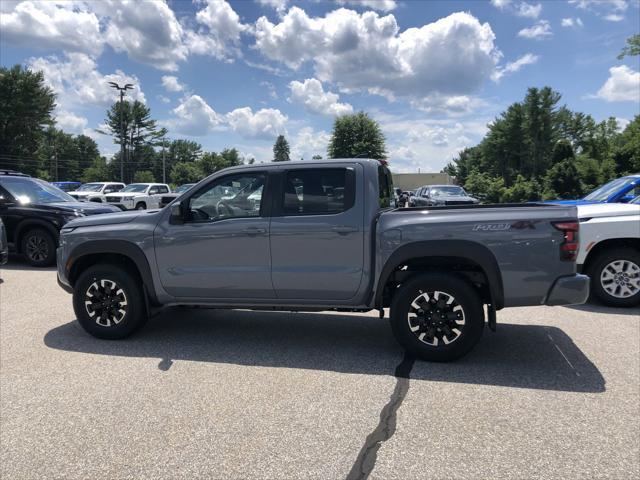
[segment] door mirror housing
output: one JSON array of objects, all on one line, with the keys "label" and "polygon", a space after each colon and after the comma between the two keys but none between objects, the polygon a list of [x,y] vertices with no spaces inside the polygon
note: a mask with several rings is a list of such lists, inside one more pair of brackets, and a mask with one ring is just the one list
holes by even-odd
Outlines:
[{"label": "door mirror housing", "polygon": [[185,220],[185,212],[183,206],[181,202],[176,202],[171,205],[170,222],[172,224],[184,224]]}]

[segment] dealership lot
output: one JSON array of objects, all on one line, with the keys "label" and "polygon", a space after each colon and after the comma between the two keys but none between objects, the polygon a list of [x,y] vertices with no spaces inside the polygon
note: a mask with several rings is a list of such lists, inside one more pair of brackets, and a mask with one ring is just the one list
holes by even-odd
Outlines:
[{"label": "dealership lot", "polygon": [[91,338],[75,323],[70,297],[56,285],[54,269],[32,269],[15,257],[0,272],[0,406],[1,474],[2,478],[175,478],[180,476],[218,478],[371,478],[632,478],[640,475],[640,391],[640,309],[611,309],[595,305],[509,309],[499,313],[497,334],[486,330],[480,345],[468,356],[454,364],[431,364],[404,359],[386,323],[372,313],[362,315],[289,313],[169,309],[149,321],[144,330],[127,341],[109,342]]}]

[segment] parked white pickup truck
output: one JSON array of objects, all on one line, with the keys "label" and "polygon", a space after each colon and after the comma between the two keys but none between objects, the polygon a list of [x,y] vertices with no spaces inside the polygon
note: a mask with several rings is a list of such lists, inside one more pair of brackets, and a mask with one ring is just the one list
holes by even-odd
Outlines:
[{"label": "parked white pickup truck", "polygon": [[165,184],[153,183],[135,183],[127,186],[118,192],[105,195],[106,201],[119,207],[124,210],[136,210],[155,209],[159,208],[160,195],[171,192],[169,186]]},{"label": "parked white pickup truck", "polygon": [[591,294],[609,306],[626,307],[640,304],[640,197],[637,198],[628,204],[612,203],[584,205],[578,205],[578,214],[580,222],[580,247],[577,259],[578,271],[591,276]]},{"label": "parked white pickup truck", "polygon": [[117,182],[93,182],[89,183],[86,183],[82,185],[75,191],[68,192],[72,197],[80,201],[88,201],[101,203],[106,201],[105,196],[106,194],[118,192],[125,188],[125,184]]}]

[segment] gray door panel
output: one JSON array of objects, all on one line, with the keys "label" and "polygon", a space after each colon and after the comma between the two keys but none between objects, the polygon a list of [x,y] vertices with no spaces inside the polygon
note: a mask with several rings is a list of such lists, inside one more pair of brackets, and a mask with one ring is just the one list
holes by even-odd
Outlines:
[{"label": "gray door panel", "polygon": [[211,223],[198,223],[179,225],[168,225],[163,235],[156,240],[158,251],[157,258],[161,280],[164,288],[169,294],[180,297],[197,297],[217,299],[224,298],[275,298],[270,276],[269,232],[269,220],[261,218],[229,219]]},{"label": "gray door panel", "polygon": [[363,183],[361,168],[357,168],[355,178],[356,191],[354,205],[345,212],[333,214],[285,215],[271,217],[271,230],[272,280],[278,299],[341,300],[347,300],[356,295],[362,279],[364,262]]}]

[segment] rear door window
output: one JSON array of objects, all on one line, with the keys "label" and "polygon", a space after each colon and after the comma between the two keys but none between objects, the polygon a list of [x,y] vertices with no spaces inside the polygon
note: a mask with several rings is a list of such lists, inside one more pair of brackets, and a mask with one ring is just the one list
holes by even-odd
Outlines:
[{"label": "rear door window", "polygon": [[355,177],[353,169],[343,168],[321,168],[317,169],[307,169],[291,170],[286,173],[284,184],[282,204],[282,211],[284,215],[305,215],[334,214],[344,212],[353,206],[355,198]]}]

